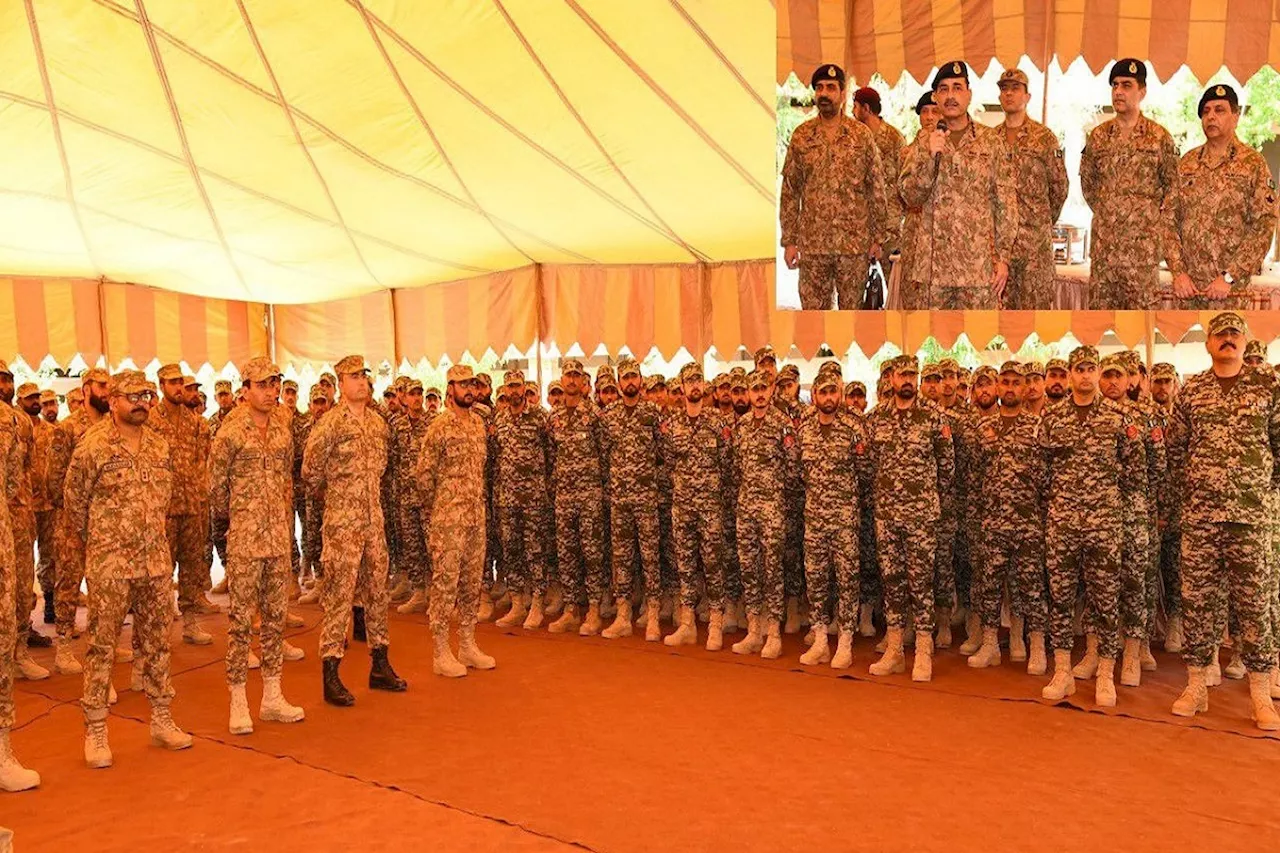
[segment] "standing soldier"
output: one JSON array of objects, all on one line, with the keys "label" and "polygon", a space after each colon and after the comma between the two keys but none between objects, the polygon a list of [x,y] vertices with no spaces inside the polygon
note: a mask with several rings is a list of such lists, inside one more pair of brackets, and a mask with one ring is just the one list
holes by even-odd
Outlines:
[{"label": "standing soldier", "polygon": [[[913,286],[905,272],[912,268],[912,257],[918,236],[923,209],[921,204],[910,204],[902,194],[900,180],[902,161],[905,156],[907,145],[899,151],[898,171],[885,179],[897,194],[902,205],[904,214],[900,243],[899,269],[904,272],[898,275],[901,307],[907,310],[924,310],[929,308],[929,293],[920,286]],[[921,94],[915,107],[920,123],[915,142],[933,132],[941,119],[941,110],[933,99],[933,91],[927,90]]]},{"label": "standing soldier", "polygon": [[[820,371],[812,386],[816,413],[803,422],[798,433],[805,492],[804,561],[814,642],[800,658],[801,664],[814,665],[830,661],[833,669],[849,668],[852,657],[851,645],[860,599],[860,558],[858,541],[861,513],[860,487],[865,486],[870,466],[866,463],[867,443],[861,419],[841,412],[841,376],[838,369]],[[829,616],[839,627],[839,638],[834,660],[828,648]],[[837,600],[831,603],[835,612],[828,613],[828,579],[834,575]]]},{"label": "standing soldier", "polygon": [[1024,364],[1024,376],[1025,382],[1022,397],[1022,407],[1037,418],[1043,413],[1046,401],[1045,392],[1045,366],[1037,360]]},{"label": "standing soldier", "polygon": [[[42,680],[50,674],[30,656],[29,646],[48,647],[52,642],[32,629],[30,615],[35,604],[34,587],[36,576],[33,548],[37,540],[37,518],[46,514],[47,504],[44,473],[52,427],[40,418],[39,388],[32,383],[24,383],[16,392],[17,408],[12,410],[19,426],[29,428],[26,435],[22,493],[25,505],[10,511],[11,522],[21,517],[26,527],[20,545],[21,551],[14,550],[19,570],[16,576],[15,613],[17,626],[14,653],[19,675],[29,680]],[[46,538],[42,552],[52,543]]]},{"label": "standing soldier", "polygon": [[799,295],[803,310],[830,310],[834,293],[840,310],[858,308],[870,261],[880,258],[883,245],[892,238],[885,175],[874,135],[865,126],[845,114],[845,72],[836,65],[827,64],[816,68],[811,80],[819,115],[798,126],[792,134],[783,168],[780,204],[781,234],[785,262],[790,269],[799,269]]},{"label": "standing soldier", "polygon": [[369,407],[370,393],[368,370],[361,355],[346,356],[335,367],[341,385],[342,401],[312,429],[304,455],[303,477],[312,490],[324,490],[323,555],[326,577],[322,590],[324,616],[320,644],[325,702],[348,707],[356,701],[341,681],[338,672],[352,618],[353,597],[358,586],[364,593],[367,640],[372,658],[369,688],[399,692],[407,689],[407,683],[396,674],[388,659],[389,636],[387,629],[387,555],[381,499],[381,478],[387,462],[387,431],[385,422]]},{"label": "standing soldier", "polygon": [[662,424],[663,456],[671,467],[673,483],[673,534],[680,585],[679,627],[663,641],[669,646],[697,643],[697,632],[694,610],[698,599],[697,579],[699,564],[705,579],[706,595],[710,609],[707,650],[720,651],[723,643],[724,571],[723,488],[730,471],[732,446],[732,427],[716,411],[704,411],[705,387],[701,367],[691,362],[680,371],[684,402],[683,407]]},{"label": "standing soldier", "polygon": [[[474,532],[486,529],[485,473],[487,454],[487,440],[485,422],[473,409],[479,385],[470,367],[456,364],[448,369],[447,405],[443,413],[433,419],[422,442],[415,470],[426,510],[431,521],[429,534],[433,575],[429,609],[429,618],[434,645],[433,672],[448,677],[467,676],[467,668],[492,669],[496,664],[494,658],[481,651],[474,638],[484,553],[475,547]],[[460,648],[455,658],[449,640],[449,621],[456,607]]]},{"label": "standing soldier", "polygon": [[903,208],[898,188],[897,176],[899,172],[901,150],[905,144],[903,135],[881,117],[882,107],[880,94],[870,87],[864,87],[855,92],[853,106],[854,117],[868,127],[875,139],[881,162],[881,170],[885,180],[887,242],[883,245],[880,259],[888,280],[891,269],[891,257],[900,251],[900,231],[902,223]]},{"label": "standing soldier", "polygon": [[232,734],[251,734],[253,727],[245,692],[250,635],[255,612],[260,616],[262,695],[259,719],[291,723],[304,719],[304,709],[289,704],[282,693],[283,635],[287,611],[289,563],[284,549],[293,547],[288,531],[293,516],[293,456],[290,411],[278,404],[280,369],[263,356],[251,359],[241,370],[248,403],[247,415],[228,422],[218,433],[210,452],[210,504],[213,516],[228,518],[228,565],[230,608],[227,679],[231,695],[229,728]]},{"label": "standing soldier", "polygon": [[1274,462],[1280,451],[1280,390],[1272,373],[1243,365],[1242,356],[1248,327],[1235,312],[1223,312],[1210,320],[1206,345],[1213,362],[1209,370],[1189,377],[1175,400],[1170,435],[1170,450],[1185,478],[1182,530],[1183,537],[1182,584],[1187,650],[1188,685],[1171,709],[1175,715],[1190,716],[1209,710],[1205,673],[1217,641],[1216,603],[1223,590],[1241,625],[1234,642],[1243,644],[1243,658],[1248,674],[1253,719],[1260,730],[1280,731],[1280,717],[1272,703],[1271,684],[1275,652],[1268,602],[1270,550],[1269,510],[1280,469]]},{"label": "standing soldier", "polygon": [[301,594],[298,600],[298,604],[313,604],[320,600],[322,569],[321,559],[323,540],[323,490],[309,488],[302,476],[302,469],[305,451],[311,432],[322,416],[329,410],[330,402],[324,388],[318,384],[311,388],[308,412],[295,423],[294,432],[295,464],[295,490],[301,485],[305,507],[305,516],[303,520],[303,555],[304,569],[310,569],[312,586]]},{"label": "standing soldier", "polygon": [[[33,469],[34,431],[30,418],[24,410],[13,407],[15,389],[13,373],[5,362],[0,361],[0,419],[11,421],[16,431],[21,462],[22,475],[17,493],[9,499],[9,514],[14,544],[13,552],[16,562],[16,589],[12,605],[16,608],[17,628],[14,640],[14,653],[21,672],[38,678],[42,669],[31,660],[27,647],[27,638],[31,628],[30,614],[34,606],[33,590],[35,577],[34,548],[35,529],[34,500],[31,474]],[[35,386],[27,384],[22,390],[35,390]]]},{"label": "standing soldier", "polygon": [[86,720],[85,761],[92,768],[112,766],[106,723],[111,674],[118,637],[126,613],[133,612],[134,646],[140,650],[142,681],[151,706],[150,742],[174,750],[190,748],[193,739],[175,724],[169,712],[174,692],[171,681],[169,638],[172,555],[165,536],[173,476],[171,454],[159,431],[143,428],[157,395],[142,371],[125,370],[111,377],[108,393],[111,415],[100,427],[85,434],[74,453],[65,476],[64,521],[69,546],[85,556],[85,573],[88,580],[91,635],[86,658],[82,704]]},{"label": "standing soldier", "polygon": [[[1054,676],[1041,695],[1056,702],[1075,693],[1074,677],[1087,678],[1096,674],[1095,702],[1105,708],[1115,705],[1114,664],[1119,645],[1118,608],[1125,507],[1131,503],[1138,488],[1138,431],[1118,405],[1098,393],[1098,354],[1092,346],[1080,346],[1069,357],[1071,396],[1060,405],[1050,408],[1041,419],[1039,439],[1047,468],[1046,564],[1050,593],[1050,637],[1054,652]],[[1096,633],[1091,635],[1087,669],[1071,669],[1071,651],[1074,644],[1072,613],[1082,578],[1087,605],[1096,620]]]},{"label": "standing soldier", "polygon": [[1019,217],[1015,168],[1000,133],[974,121],[967,112],[972,98],[965,62],[945,63],[934,76],[933,97],[941,109],[943,121],[918,137],[904,152],[899,188],[905,205],[922,209],[914,245],[910,247],[912,266],[904,272],[912,292],[927,294],[925,307],[932,309],[993,309],[1000,306],[1009,272],[1009,263],[1018,233]]},{"label": "standing soldier", "polygon": [[1146,93],[1147,66],[1140,59],[1119,59],[1108,73],[1115,116],[1090,131],[1079,166],[1082,193],[1093,212],[1090,295],[1090,308],[1113,310],[1143,310],[1155,308],[1161,253],[1161,206],[1177,197],[1178,158],[1174,142],[1166,129],[1141,114],[1141,105]]},{"label": "standing soldier", "polygon": [[1062,150],[1055,135],[1044,125],[1029,118],[1025,111],[1030,98],[1027,75],[1018,68],[1004,70],[999,79],[1000,102],[1006,118],[999,128],[1013,157],[1017,183],[1018,231],[1012,254],[1004,307],[1013,310],[1046,310],[1054,307],[1054,263],[1052,232],[1067,197],[1069,186]]},{"label": "standing soldier", "polygon": [[1235,89],[1222,83],[1205,90],[1197,110],[1207,142],[1185,154],[1177,164],[1177,191],[1164,200],[1164,253],[1173,278],[1173,288],[1179,309],[1248,308],[1247,289],[1252,275],[1260,270],[1276,227],[1275,183],[1264,156],[1241,142],[1235,134],[1241,110]]},{"label": "standing soldier", "polygon": [[916,648],[912,676],[913,681],[931,681],[932,672],[936,530],[942,514],[942,495],[950,494],[955,475],[955,460],[951,429],[940,410],[919,400],[916,385],[918,370],[913,356],[898,356],[892,378],[893,398],[869,416],[867,428],[872,453],[876,530],[883,581],[888,634],[884,655],[869,668],[872,676],[904,672],[903,627],[908,610],[913,618]]},{"label": "standing soldier", "polygon": [[420,455],[422,441],[433,418],[425,411],[423,401],[424,391],[421,381],[409,378],[404,385],[404,404],[395,419],[392,440],[398,444],[397,456],[401,461],[401,468],[395,475],[401,479],[398,512],[398,526],[402,547],[402,557],[408,586],[411,591],[408,599],[397,608],[398,613],[407,614],[425,612],[429,602],[428,587],[431,578],[430,557],[428,545],[430,524],[428,507],[424,506],[415,471],[416,462]]},{"label": "standing soldier", "polygon": [[[1181,499],[1185,486],[1180,469],[1172,464],[1174,460],[1170,458],[1164,490],[1164,498],[1158,503],[1159,518],[1158,563],[1166,618],[1165,651],[1176,653],[1183,651],[1184,637],[1182,621],[1181,578]],[[1168,438],[1178,381],[1177,369],[1170,363],[1163,362],[1153,365],[1151,372],[1151,390],[1156,409],[1157,424]]]},{"label": "standing soldier", "polygon": [[42,417],[49,425],[56,425],[59,420],[59,411],[58,396],[52,389],[42,391],[40,397]]},{"label": "standing soldier", "polygon": [[[51,627],[55,624],[54,590],[56,577],[55,570],[55,512],[47,481],[48,463],[57,421],[57,398],[53,391],[47,390],[40,394],[42,416],[35,425],[35,446],[32,476],[33,487],[36,497],[36,533],[39,555],[37,574],[43,597],[44,622]],[[54,417],[48,418],[51,403]]]}]

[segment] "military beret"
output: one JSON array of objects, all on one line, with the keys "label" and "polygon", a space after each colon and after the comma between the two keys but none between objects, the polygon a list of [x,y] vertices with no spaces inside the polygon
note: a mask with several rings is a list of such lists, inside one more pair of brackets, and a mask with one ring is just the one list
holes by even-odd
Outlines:
[{"label": "military beret", "polygon": [[1024,375],[1029,376],[1037,376],[1044,378],[1046,374],[1046,369],[1044,365],[1037,361],[1032,361],[1024,364]]},{"label": "military beret", "polygon": [[1212,335],[1229,329],[1233,329],[1241,333],[1247,333],[1247,326],[1244,320],[1238,313],[1231,311],[1226,311],[1216,315],[1209,321],[1209,334]]},{"label": "military beret", "polygon": [[739,388],[745,389],[749,387],[747,376],[746,372],[742,373],[730,373],[730,387],[734,389]]},{"label": "military beret", "polygon": [[920,372],[922,378],[926,378],[932,376],[941,377],[942,371],[940,366],[936,361],[929,360],[924,363]]},{"label": "military beret", "polygon": [[876,90],[870,87],[861,87],[855,93],[853,99],[854,103],[861,103],[871,108],[874,113],[878,114],[881,109],[881,96]]},{"label": "military beret", "polygon": [[1100,359],[1098,366],[1101,374],[1113,370],[1122,373],[1127,373],[1125,360],[1120,353],[1110,353]]},{"label": "military beret", "polygon": [[951,372],[958,375],[961,370],[959,363],[954,358],[945,358],[938,361],[938,367],[941,373]]},{"label": "military beret", "polygon": [[1069,365],[1066,360],[1059,358],[1052,358],[1045,364],[1045,374],[1053,370],[1060,370],[1064,372],[1069,372]]},{"label": "military beret", "polygon": [[846,78],[844,70],[835,64],[829,63],[818,66],[811,76],[811,83],[810,88],[816,88],[819,82],[825,80],[835,80],[842,89],[844,87]]},{"label": "military beret", "polygon": [[1135,79],[1140,86],[1145,86],[1147,78],[1147,69],[1145,64],[1142,60],[1134,58],[1123,58],[1114,63],[1110,70],[1108,79],[1109,85],[1113,85],[1118,77],[1127,77]]},{"label": "military beret", "polygon": [[641,375],[641,371],[640,366],[636,359],[630,356],[624,356],[617,361],[617,375],[619,380],[624,376],[633,373],[637,375]]},{"label": "military beret", "polygon": [[124,370],[112,375],[108,384],[108,396],[124,395],[148,391],[154,392],[154,387],[143,371],[135,370]]},{"label": "military beret", "polygon": [[181,379],[183,375],[182,370],[180,365],[176,363],[168,363],[160,367],[156,375],[160,381],[166,381],[176,379]]},{"label": "military beret", "polygon": [[1003,363],[999,369],[999,374],[1012,373],[1021,376],[1025,376],[1027,372],[1026,366],[1021,363],[1014,360],[1008,360]]},{"label": "military beret", "polygon": [[1009,68],[1002,72],[998,80],[998,87],[1002,89],[1008,84],[1020,84],[1026,89],[1029,85],[1029,80],[1027,75],[1021,70],[1017,68]]},{"label": "military beret", "polygon": [[940,66],[933,80],[931,88],[936,91],[940,83],[948,79],[963,79],[967,84],[969,81],[969,76],[967,64],[962,61],[951,61]]},{"label": "military beret", "polygon": [[560,379],[552,380],[548,385],[548,394],[563,393],[563,387]]},{"label": "military beret", "polygon": [[19,386],[16,391],[15,397],[20,400],[32,396],[39,396],[40,390],[35,383],[27,382]]},{"label": "military beret", "polygon": [[1265,360],[1267,354],[1265,344],[1259,339],[1251,339],[1246,342],[1243,354],[1244,358],[1257,357]]},{"label": "military beret", "polygon": [[773,347],[768,344],[757,349],[754,354],[754,364],[758,367],[765,359],[770,360],[777,364],[777,357]]},{"label": "military beret", "polygon": [[215,393],[231,393],[232,388],[230,380],[217,380],[215,383]]},{"label": "military beret", "polygon": [[1154,364],[1151,371],[1151,380],[1173,379],[1177,380],[1177,372],[1175,367],[1170,363],[1164,362]]},{"label": "military beret", "polygon": [[841,376],[831,371],[824,372],[819,372],[812,385],[812,390],[815,392],[828,388],[833,388],[838,391],[841,391]]},{"label": "military beret", "polygon": [[339,375],[350,375],[368,373],[368,368],[362,355],[355,354],[346,356],[334,366],[334,371]]},{"label": "military beret", "polygon": [[336,376],[330,372],[323,372],[320,376],[318,381],[322,384],[328,384],[331,386],[336,386]]},{"label": "military beret", "polygon": [[1206,105],[1211,101],[1224,100],[1228,102],[1232,111],[1237,111],[1239,106],[1238,96],[1234,88],[1225,84],[1217,84],[1206,89],[1199,101],[1197,115],[1202,116]]},{"label": "military beret", "polygon": [[12,377],[13,373],[8,364],[7,361],[0,359],[0,375]]},{"label": "military beret", "polygon": [[932,90],[926,90],[919,98],[915,107],[915,111],[918,116],[922,114],[923,110],[927,107],[935,105]]},{"label": "military beret", "polygon": [[470,366],[462,364],[455,364],[448,369],[447,374],[447,381],[451,383],[462,381],[471,380],[476,378],[473,370]]},{"label": "military beret", "polygon": [[585,374],[582,362],[578,359],[566,359],[561,362],[561,371],[562,375],[580,375]]},{"label": "military beret", "polygon": [[289,390],[298,391],[298,384],[295,380],[287,379],[282,384],[282,390]]},{"label": "military beret", "polygon": [[244,381],[248,382],[259,381],[267,381],[281,376],[281,370],[269,358],[262,356],[250,359],[241,369],[241,374]]},{"label": "military beret", "polygon": [[856,393],[861,393],[864,397],[866,394],[866,388],[863,382],[854,380],[848,383],[845,387],[845,394],[850,395]]},{"label": "military beret", "polygon": [[525,381],[524,372],[514,369],[512,370],[507,370],[504,374],[503,386],[523,385]]},{"label": "military beret", "polygon": [[42,404],[50,402],[57,402],[57,395],[52,389],[46,389],[40,393],[40,401]]},{"label": "military beret", "polygon": [[1098,353],[1095,347],[1087,345],[1083,345],[1075,348],[1071,353],[1068,360],[1069,367],[1073,369],[1080,364],[1091,364],[1096,366],[1100,363]]},{"label": "military beret", "polygon": [[747,387],[753,389],[759,387],[768,387],[770,384],[770,376],[766,373],[754,369],[747,377]]},{"label": "military beret", "polygon": [[988,378],[994,382],[997,378],[998,374],[996,368],[990,365],[980,365],[974,372],[974,381],[976,382],[984,377]]}]

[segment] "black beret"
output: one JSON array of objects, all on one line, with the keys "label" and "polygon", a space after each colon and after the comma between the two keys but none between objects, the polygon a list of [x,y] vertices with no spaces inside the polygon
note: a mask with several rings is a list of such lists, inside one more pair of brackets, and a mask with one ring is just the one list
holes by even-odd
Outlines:
[{"label": "black beret", "polygon": [[815,88],[820,80],[835,80],[842,89],[845,84],[845,74],[844,70],[835,64],[828,63],[820,66],[814,71],[811,80],[811,88]]},{"label": "black beret", "polygon": [[915,109],[916,114],[919,116],[925,107],[934,105],[933,92],[929,90],[923,92],[917,102]]},{"label": "black beret", "polygon": [[953,61],[941,65],[936,73],[932,83],[931,89],[936,90],[939,84],[946,79],[958,78],[963,79],[968,83],[969,79],[968,66],[962,61]]},{"label": "black beret", "polygon": [[1123,58],[1114,63],[1109,73],[1109,85],[1113,85],[1117,77],[1128,77],[1136,79],[1140,86],[1145,86],[1147,78],[1147,69],[1145,64],[1142,60],[1134,58]]},{"label": "black beret", "polygon": [[1197,115],[1202,116],[1205,106],[1210,102],[1216,100],[1226,100],[1234,112],[1239,106],[1238,95],[1232,86],[1224,84],[1217,84],[1206,89],[1199,101]]}]

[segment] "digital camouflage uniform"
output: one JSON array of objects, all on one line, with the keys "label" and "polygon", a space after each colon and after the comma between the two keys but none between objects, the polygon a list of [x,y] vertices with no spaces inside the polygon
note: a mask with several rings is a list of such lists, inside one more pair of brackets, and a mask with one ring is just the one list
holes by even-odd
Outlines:
[{"label": "digital camouflage uniform", "polygon": [[[249,647],[255,612],[260,614],[261,670],[264,678],[280,677],[283,659],[283,636],[287,607],[290,535],[293,511],[293,450],[290,412],[280,405],[270,413],[265,431],[249,415],[221,428],[213,443],[210,456],[210,504],[214,517],[228,519],[227,574],[230,602],[229,639],[226,663],[228,684],[234,686],[246,683]],[[269,364],[260,367],[251,363],[246,369],[246,378],[263,382],[276,367]]]},{"label": "digital camouflage uniform", "polygon": [[416,409],[416,415],[404,410],[393,417],[393,441],[397,446],[397,458],[401,460],[401,467],[397,474],[401,481],[399,488],[398,527],[402,550],[402,567],[414,589],[426,589],[431,579],[430,551],[428,546],[430,523],[429,507],[424,506],[415,471],[416,463],[420,455],[422,441],[433,419],[433,415]]},{"label": "digital camouflage uniform", "polygon": [[826,133],[827,121],[815,117],[797,127],[791,137],[783,169],[780,201],[781,245],[800,248],[799,287],[802,310],[830,310],[834,293],[840,309],[858,308],[867,277],[870,247],[875,243],[885,244],[891,238],[886,179],[875,137],[863,124],[844,114],[835,119],[834,135]]},{"label": "digital camouflage uniform", "polygon": [[36,573],[41,589],[48,594],[52,593],[55,583],[54,507],[48,487],[47,477],[48,465],[55,427],[42,418],[37,418],[33,423],[34,440],[31,466],[29,470],[36,526],[36,539],[38,550]]},{"label": "digital camouflage uniform", "polygon": [[1166,129],[1142,115],[1133,129],[1126,136],[1116,118],[1107,121],[1090,131],[1082,156],[1079,173],[1082,192],[1093,213],[1090,255],[1090,309],[1144,310],[1156,307],[1159,264],[1162,256],[1161,225],[1161,206],[1177,193],[1178,158],[1174,142]]},{"label": "digital camouflage uniform", "polygon": [[687,607],[696,607],[698,598],[698,569],[701,564],[709,607],[720,610],[724,604],[724,573],[723,484],[729,473],[732,448],[732,429],[717,412],[704,406],[697,416],[690,416],[684,408],[676,412],[662,425],[663,457],[671,468],[673,483],[673,535],[680,586],[680,603]]},{"label": "digital camouflage uniform", "polygon": [[507,408],[496,414],[489,428],[489,451],[494,473],[494,493],[504,566],[512,593],[545,595],[548,580],[545,547],[548,530],[552,523],[549,486],[550,472],[550,442],[546,415],[539,407],[527,407],[518,414]]},{"label": "digital camouflage uniform", "polygon": [[380,493],[383,510],[384,536],[388,554],[388,577],[402,571],[402,545],[397,522],[399,517],[400,481],[398,474],[403,463],[398,457],[398,445],[392,433],[391,422],[394,415],[388,408],[375,399],[371,399],[370,407],[383,421],[386,427],[387,443],[386,441],[387,464],[383,471],[380,484]]},{"label": "digital camouflage uniform", "polygon": [[[1157,504],[1158,512],[1159,549],[1157,554],[1159,578],[1164,610],[1167,617],[1181,614],[1181,495],[1183,491],[1182,472],[1174,463],[1174,454],[1167,451],[1167,470],[1161,497]],[[1167,449],[1172,412],[1157,404],[1154,409],[1156,424],[1164,434]],[[1171,365],[1158,365],[1152,367],[1151,376],[1153,381],[1163,375],[1176,379],[1176,374]]]},{"label": "digital camouflage uniform", "polygon": [[654,404],[641,400],[631,408],[621,399],[606,409],[601,419],[609,471],[609,495],[614,595],[619,598],[631,598],[638,553],[646,599],[655,599],[660,594],[661,584],[658,548],[660,537],[658,481],[660,412]]},{"label": "digital camouflage uniform", "polygon": [[560,578],[565,601],[571,604],[581,603],[584,596],[588,602],[600,603],[607,597],[609,584],[605,565],[605,485],[603,428],[597,412],[584,397],[576,406],[565,405],[552,413],[549,423],[553,466],[556,541],[558,550]]},{"label": "digital camouflage uniform", "polygon": [[[795,465],[789,469],[784,488],[784,507],[783,572],[784,594],[787,599],[798,598],[804,595],[806,582],[804,553],[805,507],[805,492],[801,465]],[[791,423],[792,434],[797,436],[803,413],[798,403],[782,399],[775,391],[773,403]],[[798,382],[799,375],[797,367],[786,365],[779,374],[780,378],[789,373],[792,381]]]},{"label": "digital camouflage uniform", "polygon": [[738,418],[734,439],[734,451],[739,471],[737,514],[737,540],[746,612],[769,619],[782,620],[784,612],[783,554],[785,531],[785,485],[799,465],[799,450],[791,421],[774,406],[768,405],[762,418],[753,410]]},{"label": "digital camouflage uniform", "polygon": [[9,730],[17,722],[13,696],[14,656],[16,647],[17,627],[15,607],[16,583],[14,548],[9,502],[17,493],[23,476],[21,447],[18,440],[16,418],[0,416],[0,485],[3,489],[4,500],[0,500],[0,730]]},{"label": "digital camouflage uniform", "polygon": [[303,534],[302,548],[303,560],[312,570],[317,578],[323,576],[321,559],[323,544],[323,517],[324,511],[323,490],[310,488],[302,477],[302,468],[305,451],[312,430],[317,420],[316,415],[309,412],[294,420],[293,435],[295,458],[294,476],[295,502],[299,491],[302,495],[303,517],[302,524]]},{"label": "digital camouflage uniform", "polygon": [[1038,122],[1027,117],[1021,126],[1013,130],[1012,139],[1005,124],[996,128],[1012,154],[1017,184],[1018,230],[1011,257],[1003,307],[1012,310],[1044,310],[1054,308],[1055,294],[1052,231],[1068,195],[1069,185],[1062,149],[1054,133]]},{"label": "digital camouflage uniform", "polygon": [[938,409],[951,434],[954,460],[954,476],[950,492],[940,493],[940,515],[936,525],[934,572],[934,594],[936,607],[951,608],[969,603],[972,568],[977,556],[979,541],[974,539],[968,522],[977,514],[975,503],[969,499],[975,492],[972,471],[972,461],[976,453],[977,439],[977,423],[981,416],[969,402],[957,399],[952,407]]},{"label": "digital camouflage uniform", "polygon": [[1163,247],[1169,270],[1175,276],[1185,272],[1200,292],[1225,272],[1232,277],[1231,294],[1221,301],[1202,296],[1178,300],[1179,309],[1250,308],[1246,293],[1252,275],[1258,272],[1271,244],[1276,225],[1275,185],[1267,161],[1256,151],[1233,138],[1225,158],[1211,163],[1206,145],[1194,148],[1182,157],[1177,166],[1178,191],[1165,199],[1163,210]]},{"label": "digital camouflage uniform", "polygon": [[904,151],[899,185],[905,205],[922,209],[913,245],[908,248],[911,265],[902,277],[914,290],[928,293],[926,308],[941,310],[993,309],[999,307],[993,288],[996,261],[1010,262],[1018,231],[1019,216],[1015,167],[1009,150],[998,132],[971,120],[957,147],[949,136],[938,167],[929,151],[929,134],[923,133]]}]

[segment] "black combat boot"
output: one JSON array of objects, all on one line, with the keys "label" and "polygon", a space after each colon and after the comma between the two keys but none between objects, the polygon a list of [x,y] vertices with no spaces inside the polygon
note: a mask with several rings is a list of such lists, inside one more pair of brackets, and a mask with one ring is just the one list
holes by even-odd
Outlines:
[{"label": "black combat boot", "polygon": [[355,698],[347,689],[340,679],[338,670],[341,658],[327,657],[322,660],[323,668],[323,689],[325,701],[330,704],[343,707],[350,706],[355,703]]},{"label": "black combat boot", "polygon": [[27,641],[27,646],[33,648],[47,648],[52,647],[53,641],[48,637],[37,632],[33,624],[29,631]]},{"label": "black combat boot", "polygon": [[46,625],[53,625],[55,620],[54,589],[51,587],[43,590],[44,609],[43,618]]},{"label": "black combat boot", "polygon": [[352,637],[354,641],[363,643],[367,641],[364,607],[352,607],[352,614],[353,625],[352,632]]},{"label": "black combat boot", "polygon": [[368,686],[372,689],[400,692],[407,690],[407,682],[396,674],[388,659],[388,648],[384,647],[371,649],[372,663]]}]

